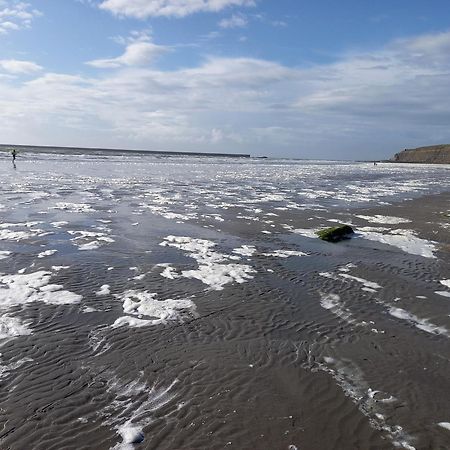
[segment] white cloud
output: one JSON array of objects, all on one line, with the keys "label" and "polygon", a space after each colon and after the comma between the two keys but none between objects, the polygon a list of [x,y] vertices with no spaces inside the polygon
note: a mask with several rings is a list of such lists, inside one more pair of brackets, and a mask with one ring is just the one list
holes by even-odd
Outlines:
[{"label": "white cloud", "polygon": [[143,19],[150,17],[160,16],[173,17],[183,17],[194,13],[203,12],[218,12],[228,7],[235,6],[255,6],[255,0],[104,0],[100,2],[99,7],[116,15],[132,17]]},{"label": "white cloud", "polygon": [[11,59],[9,60],[0,60],[0,69],[9,73],[14,74],[24,74],[37,72],[42,70],[43,68],[37,64],[33,62],[20,60],[15,60]]},{"label": "white cloud", "polygon": [[159,56],[163,53],[167,52],[168,48],[164,46],[160,46],[150,42],[133,42],[127,45],[124,53],[119,57],[107,59],[99,59],[87,62],[87,64],[97,68],[116,68],[124,66],[144,66],[150,64]]},{"label": "white cloud", "polygon": [[438,53],[450,52],[450,32],[445,33],[441,33],[425,35],[420,36],[414,39],[407,40],[403,39],[396,42],[396,45],[400,47],[405,46],[410,49],[420,52],[423,54]]},{"label": "white cloud", "polygon": [[8,31],[14,30],[14,31],[19,29],[20,28],[19,25],[13,22],[7,21],[3,21],[0,26],[5,34]]},{"label": "white cloud", "polygon": [[117,35],[111,38],[116,43],[124,46],[130,43],[137,42],[152,42],[152,36],[153,32],[152,28],[147,28],[142,30],[132,30],[128,36]]},{"label": "white cloud", "polygon": [[34,18],[40,16],[41,12],[36,9],[32,8],[31,4],[25,2],[14,0],[0,0],[0,35],[9,33],[11,31],[16,31],[25,28],[29,28]]},{"label": "white cloud", "polygon": [[266,24],[275,27],[287,27],[288,25],[287,21],[270,18],[265,14],[263,13],[254,13],[256,14],[252,14],[252,18],[264,24]]},{"label": "white cloud", "polygon": [[[422,108],[434,109],[433,104],[437,105],[442,102],[432,97],[437,91],[441,95],[447,90],[446,98],[450,93],[450,82],[443,82],[450,68],[448,54],[450,47],[450,32],[445,33],[424,35],[415,38],[396,40],[381,50],[368,53],[348,54],[336,63],[326,66],[318,66],[308,71],[312,89],[311,94],[301,97],[298,104],[302,108],[319,110],[331,107],[347,114],[352,114],[366,107],[366,114],[375,115],[381,112],[379,108],[385,108],[384,115],[392,113],[425,116],[427,111]],[[403,110],[399,111],[400,106]]]},{"label": "white cloud", "polygon": [[286,22],[282,20],[272,20],[274,21],[270,21],[270,24],[275,27],[286,27],[288,26],[287,22]]},{"label": "white cloud", "polygon": [[285,155],[333,157],[342,156],[362,158],[377,150],[377,157],[386,156],[401,148],[441,141],[450,141],[450,80],[448,76],[450,69],[446,43],[450,33],[396,41],[376,51],[343,55],[334,63],[305,68],[291,68],[275,62],[252,58],[225,58],[211,57],[195,67],[175,70],[160,70],[154,67],[134,67],[133,57],[125,58],[129,63],[121,62],[118,70],[91,77],[44,73],[29,81],[0,78],[0,133],[5,141],[15,142],[20,135],[23,142],[48,144],[109,146],[175,150],[246,151],[260,153],[281,152]]},{"label": "white cloud", "polygon": [[226,29],[229,28],[242,28],[247,26],[248,22],[247,18],[244,15],[240,14],[234,14],[229,18],[223,19],[219,22],[219,26]]}]

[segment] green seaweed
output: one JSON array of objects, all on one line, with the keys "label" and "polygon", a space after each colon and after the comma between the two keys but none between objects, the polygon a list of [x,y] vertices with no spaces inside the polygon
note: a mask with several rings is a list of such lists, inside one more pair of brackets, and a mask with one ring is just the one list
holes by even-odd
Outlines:
[{"label": "green seaweed", "polygon": [[316,233],[320,239],[330,242],[338,242],[342,240],[349,239],[354,232],[351,226],[347,225],[338,225],[338,226],[327,228],[323,230],[317,231]]}]

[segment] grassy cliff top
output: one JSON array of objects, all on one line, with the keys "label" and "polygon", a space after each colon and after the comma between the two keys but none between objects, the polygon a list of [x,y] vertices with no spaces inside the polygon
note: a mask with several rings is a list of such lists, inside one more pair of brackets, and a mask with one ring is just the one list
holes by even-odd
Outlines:
[{"label": "grassy cliff top", "polygon": [[446,164],[450,164],[450,144],[441,144],[439,145],[435,145],[410,149],[406,149],[396,154],[391,160],[395,162],[418,163]]}]

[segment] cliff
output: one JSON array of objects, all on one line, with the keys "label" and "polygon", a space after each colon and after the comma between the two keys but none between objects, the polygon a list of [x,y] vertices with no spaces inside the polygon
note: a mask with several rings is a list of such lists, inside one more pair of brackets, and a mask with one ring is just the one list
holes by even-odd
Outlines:
[{"label": "cliff", "polygon": [[446,144],[444,145],[438,145],[423,147],[412,149],[406,149],[399,153],[395,154],[392,160],[393,162],[416,163],[445,164],[450,164],[450,144]]}]

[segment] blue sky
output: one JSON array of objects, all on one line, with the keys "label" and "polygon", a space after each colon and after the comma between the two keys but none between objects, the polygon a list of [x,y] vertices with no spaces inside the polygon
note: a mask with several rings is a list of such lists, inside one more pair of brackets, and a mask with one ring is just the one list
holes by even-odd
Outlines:
[{"label": "blue sky", "polygon": [[246,152],[256,155],[305,158],[368,159],[384,158],[403,148],[450,142],[450,8],[447,0],[404,0],[371,2],[356,0],[304,2],[300,0],[50,0],[24,1],[0,0],[0,143],[83,146],[163,150],[226,152]]}]

